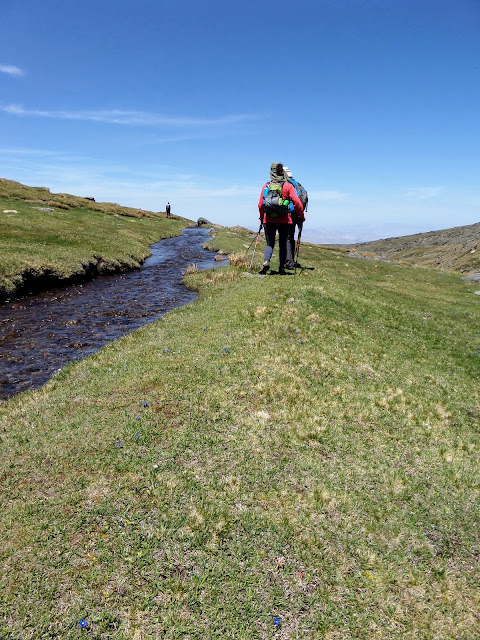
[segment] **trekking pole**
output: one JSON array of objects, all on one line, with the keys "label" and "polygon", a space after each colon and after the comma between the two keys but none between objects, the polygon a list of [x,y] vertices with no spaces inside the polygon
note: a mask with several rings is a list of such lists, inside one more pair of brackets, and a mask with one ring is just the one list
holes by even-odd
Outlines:
[{"label": "trekking pole", "polygon": [[261,222],[260,227],[257,236],[252,241],[246,250],[245,255],[246,255],[257,238],[261,231],[262,227],[262,223]]},{"label": "trekking pole", "polygon": [[250,264],[250,268],[251,270],[252,266],[256,249],[260,235],[261,230],[263,225],[263,223],[261,222],[258,233],[257,234],[251,260]]},{"label": "trekking pole", "polygon": [[303,223],[302,226],[299,226],[299,230],[295,255],[294,270],[294,274],[296,277],[296,268],[297,266],[299,253],[301,241],[301,236],[303,227]]}]

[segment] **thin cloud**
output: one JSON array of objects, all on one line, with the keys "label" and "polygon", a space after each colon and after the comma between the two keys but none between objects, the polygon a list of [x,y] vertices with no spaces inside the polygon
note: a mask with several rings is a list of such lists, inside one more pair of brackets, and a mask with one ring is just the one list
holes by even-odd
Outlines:
[{"label": "thin cloud", "polygon": [[436,186],[434,187],[421,187],[409,188],[406,193],[407,197],[416,199],[423,200],[434,198],[440,194],[446,187],[440,186]]},{"label": "thin cloud", "polygon": [[141,111],[113,110],[75,110],[57,111],[26,109],[20,105],[11,104],[0,107],[0,110],[11,115],[26,117],[37,117],[54,119],[84,121],[100,122],[112,124],[146,126],[166,126],[187,127],[231,125],[258,117],[251,114],[235,114],[211,118],[179,117],[169,116]]},{"label": "thin cloud", "polygon": [[61,151],[56,151],[40,149],[14,148],[0,148],[0,155],[17,156],[21,157],[26,156],[62,156],[69,155],[65,152]]},{"label": "thin cloud", "polygon": [[22,76],[24,75],[24,71],[18,67],[12,65],[8,65],[0,64],[0,72],[15,76]]}]

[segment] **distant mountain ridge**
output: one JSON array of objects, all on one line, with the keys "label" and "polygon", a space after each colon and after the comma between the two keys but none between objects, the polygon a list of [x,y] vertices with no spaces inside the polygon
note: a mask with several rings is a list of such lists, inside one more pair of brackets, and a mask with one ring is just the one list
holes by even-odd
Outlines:
[{"label": "distant mountain ridge", "polygon": [[480,271],[480,222],[471,225],[461,226],[442,230],[384,239],[341,246],[346,249],[369,255],[382,256],[397,261],[430,268],[468,273]]}]

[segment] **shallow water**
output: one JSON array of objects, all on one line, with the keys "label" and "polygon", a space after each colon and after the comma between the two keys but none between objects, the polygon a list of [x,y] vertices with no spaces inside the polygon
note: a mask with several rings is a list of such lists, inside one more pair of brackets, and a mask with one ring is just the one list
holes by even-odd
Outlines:
[{"label": "shallow water", "polygon": [[186,266],[195,263],[201,270],[228,263],[214,261],[215,253],[201,249],[209,229],[194,228],[185,230],[180,236],[161,241],[151,246],[152,254],[138,270],[115,276],[101,276],[81,285],[72,285],[54,289],[0,305],[0,398],[5,399],[22,391],[40,386],[57,370],[69,362],[93,353],[105,345],[158,318],[171,309],[193,301],[197,295],[180,283]]}]

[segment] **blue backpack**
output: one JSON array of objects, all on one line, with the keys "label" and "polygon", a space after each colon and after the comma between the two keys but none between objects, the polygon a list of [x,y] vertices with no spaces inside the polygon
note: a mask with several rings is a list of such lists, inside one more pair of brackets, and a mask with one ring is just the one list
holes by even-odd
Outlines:
[{"label": "blue backpack", "polygon": [[[296,191],[298,197],[302,203],[304,212],[307,210],[308,202],[308,193],[300,183],[291,177],[288,181],[293,185]],[[294,208],[292,202],[291,211]]]}]

